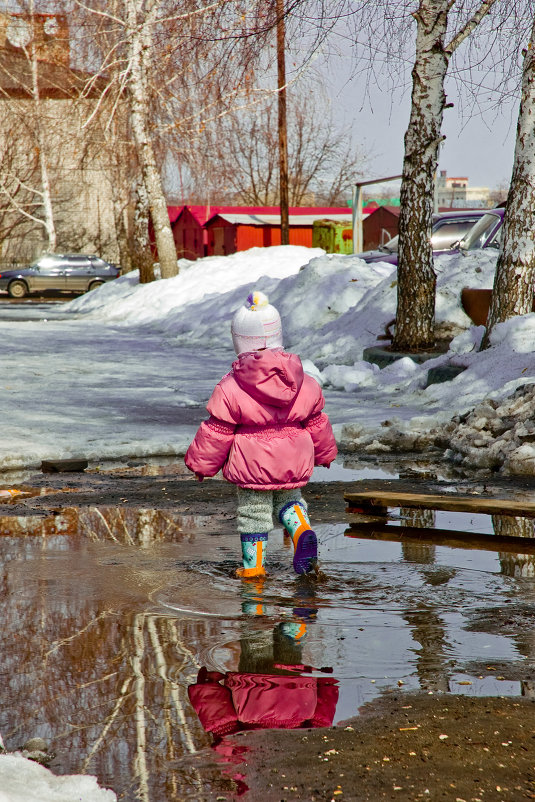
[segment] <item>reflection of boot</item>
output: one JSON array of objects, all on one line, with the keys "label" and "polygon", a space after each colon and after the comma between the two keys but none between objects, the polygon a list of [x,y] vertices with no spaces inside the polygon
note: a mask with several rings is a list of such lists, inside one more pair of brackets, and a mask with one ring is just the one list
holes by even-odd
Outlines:
[{"label": "reflection of boot", "polygon": [[273,631],[273,650],[275,665],[291,671],[293,667],[302,664],[302,648],[307,632],[307,625],[303,622],[298,622],[282,622],[276,625]]},{"label": "reflection of boot", "polygon": [[305,621],[300,622],[285,622],[280,624],[281,634],[293,640],[295,644],[302,644],[307,634],[307,627]]},{"label": "reflection of boot", "polygon": [[301,583],[296,590],[293,604],[300,605],[293,608],[293,615],[298,619],[307,622],[315,620],[318,612],[314,586],[309,583]]},{"label": "reflection of boot", "polygon": [[317,564],[317,540],[315,532],[310,527],[310,522],[305,507],[298,502],[292,502],[283,507],[279,515],[280,521],[292,538],[294,549],[293,567],[297,574],[307,573],[315,569]]},{"label": "reflection of boot", "polygon": [[[275,627],[273,635],[274,649],[275,660],[279,663],[286,664],[286,667],[293,665],[300,664],[302,659],[301,654],[302,646],[306,638],[308,631],[307,624],[315,620],[318,612],[316,607],[304,607],[297,608],[293,608],[293,620],[281,622]],[[302,598],[304,603],[309,602],[314,600]]]},{"label": "reflection of boot", "polygon": [[262,595],[264,583],[264,577],[260,576],[251,578],[251,581],[247,583],[247,587],[242,593],[242,611],[244,615],[255,616],[262,616],[266,613],[262,601]]},{"label": "reflection of boot", "polygon": [[283,622],[279,625],[280,631],[284,636],[291,639],[297,645],[303,643],[307,634],[307,623],[315,620],[318,612],[316,608],[294,608],[293,613],[295,617],[294,621]]},{"label": "reflection of boot", "polygon": [[268,533],[255,533],[251,534],[241,534],[241,539],[243,563],[243,567],[236,569],[236,576],[240,578],[247,579],[265,576],[265,554],[266,544],[268,537]]}]

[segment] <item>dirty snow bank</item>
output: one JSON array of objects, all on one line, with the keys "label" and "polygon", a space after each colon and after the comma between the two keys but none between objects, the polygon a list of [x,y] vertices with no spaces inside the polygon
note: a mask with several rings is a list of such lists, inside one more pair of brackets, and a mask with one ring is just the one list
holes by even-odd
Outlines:
[{"label": "dirty snow bank", "polygon": [[[183,314],[190,322],[190,328],[195,328],[195,318],[185,310],[202,300],[219,299],[225,306],[224,299],[235,287],[255,284],[263,278],[270,287],[276,285],[277,281],[295,273],[312,258],[324,254],[323,249],[300,246],[276,246],[271,248],[256,248],[226,256],[207,257],[196,261],[180,260],[180,274],[175,277],[140,285],[137,270],[104,285],[96,291],[81,296],[67,305],[66,312],[83,312],[96,319],[104,319],[115,324],[152,324],[156,326],[161,322],[181,321]],[[228,320],[230,307],[226,306],[225,313]]]},{"label": "dirty snow bank", "polygon": [[[532,315],[516,319],[496,330],[490,350],[478,352],[482,329],[474,328],[460,306],[462,287],[491,287],[497,253],[491,250],[437,258],[435,266],[437,273],[437,321],[443,335],[456,335],[448,352],[420,366],[407,357],[381,370],[362,359],[364,348],[375,343],[396,313],[396,270],[388,263],[366,264],[356,256],[326,255],[320,250],[294,246],[281,246],[182,263],[180,276],[140,286],[135,272],[47,313],[49,320],[0,321],[0,330],[11,345],[4,358],[10,375],[4,390],[5,415],[11,421],[10,434],[0,449],[0,464],[4,469],[75,456],[91,459],[182,454],[196,428],[187,409],[202,407],[233,359],[230,318],[254,286],[265,291],[282,314],[286,347],[301,354],[306,370],[320,380],[341,449],[372,454],[448,447],[452,456],[461,451],[447,426],[455,416],[468,414],[487,398],[500,403],[520,385],[535,382],[535,368],[531,354],[535,333]],[[427,386],[429,368],[451,365],[466,369],[453,381]],[[482,461],[481,445],[461,456],[467,465],[472,458]],[[14,307],[9,310],[13,319],[21,311]]]},{"label": "dirty snow bank", "polygon": [[[305,344],[305,353],[321,365],[334,362],[355,367],[360,374],[363,349],[376,343],[377,336],[384,333],[386,325],[395,318],[397,302],[397,281],[396,270],[392,269],[384,278],[368,288],[345,313],[323,329],[314,342]],[[460,299],[462,288],[468,285],[473,288],[492,287],[497,252],[488,253],[484,250],[466,255],[440,256],[435,259],[435,268],[437,275],[436,304],[436,322],[439,332],[446,337],[458,334],[470,326],[471,322],[462,308]],[[369,267],[387,267],[383,262]],[[332,385],[344,388],[345,382]]]},{"label": "dirty snow bank", "polygon": [[[453,340],[448,354],[428,362],[423,366],[414,366],[403,384],[401,360],[393,366],[400,388],[405,389],[402,404],[409,404],[429,366],[452,363],[466,367],[465,371],[451,381],[432,385],[419,391],[423,412],[427,406],[430,414],[417,415],[407,421],[391,418],[382,422],[382,430],[371,432],[361,425],[345,425],[340,440],[347,450],[374,453],[414,451],[421,452],[434,448],[445,450],[446,457],[467,467],[499,470],[503,473],[535,475],[535,317],[535,313],[510,320],[497,326],[491,337],[491,347],[483,352],[478,351],[484,327],[473,327]],[[380,372],[384,385],[386,368]],[[457,413],[452,416],[451,410],[457,408]]]},{"label": "dirty snow bank", "polygon": [[520,386],[513,394],[501,403],[489,398],[482,402],[471,412],[462,416],[457,416],[444,428],[441,440],[448,449],[444,455],[456,462],[472,467],[500,469],[502,473],[535,475],[535,384]]},{"label": "dirty snow bank", "polygon": [[491,337],[491,348],[474,358],[467,378],[473,375],[474,386],[479,383],[490,388],[481,401],[463,415],[457,415],[447,424],[437,431],[437,444],[447,448],[446,456],[456,462],[470,467],[489,468],[508,474],[535,475],[535,315],[531,314],[509,320],[497,326]]},{"label": "dirty snow bank", "polygon": [[[242,304],[252,287],[262,290],[278,308],[283,320],[286,345],[313,359],[318,331],[353,308],[386,277],[395,274],[395,268],[387,264],[368,265],[356,257],[326,254],[321,249],[296,246],[277,246],[269,248],[256,248],[226,256],[208,257],[192,262],[182,261],[181,273],[174,278],[139,286],[137,270],[107,284],[95,292],[84,295],[65,306],[65,313],[83,313],[94,320],[105,320],[115,325],[148,325],[190,345],[221,345],[231,348],[230,320],[235,310]],[[366,342],[375,339],[375,333],[367,335]]]},{"label": "dirty snow bank", "polygon": [[[373,343],[395,316],[397,292],[396,268],[387,263],[367,264],[356,256],[327,254],[320,249],[311,249],[299,246],[277,246],[269,248],[256,248],[226,256],[207,257],[193,262],[182,260],[181,274],[171,279],[139,286],[137,272],[131,273],[73,301],[65,307],[66,314],[81,313],[93,319],[105,320],[115,325],[131,325],[147,324],[188,344],[231,346],[229,320],[253,286],[264,291],[279,310],[284,323],[285,345],[317,363],[322,369],[332,364],[354,365],[362,360],[362,350]],[[460,305],[460,291],[468,283],[473,287],[492,286],[496,252],[481,251],[466,255],[443,256],[436,259],[437,283],[436,319],[443,335],[457,334],[471,324]],[[337,373],[327,376],[329,382],[336,381]],[[345,383],[331,385],[345,387]]]}]

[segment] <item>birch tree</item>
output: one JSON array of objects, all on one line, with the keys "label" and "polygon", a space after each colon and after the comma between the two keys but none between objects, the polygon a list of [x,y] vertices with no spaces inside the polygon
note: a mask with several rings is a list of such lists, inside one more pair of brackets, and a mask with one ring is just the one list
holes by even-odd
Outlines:
[{"label": "birch tree", "polygon": [[447,41],[449,15],[455,7],[455,0],[420,0],[418,8],[413,15],[416,21],[416,53],[412,74],[412,91],[410,121],[405,136],[405,149],[400,199],[399,247],[396,327],[392,348],[398,351],[421,351],[434,345],[435,297],[436,282],[430,238],[432,221],[435,176],[437,168],[443,113],[447,106],[444,83],[452,55],[489,12],[497,0],[484,0],[460,29]]},{"label": "birch tree", "polygon": [[162,277],[167,278],[178,273],[175,246],[168,217],[163,176],[166,158],[170,155],[174,161],[211,121],[228,112],[237,97],[245,97],[250,90],[256,55],[261,50],[267,33],[274,24],[274,13],[258,0],[248,4],[245,0],[218,0],[201,5],[193,0],[118,0],[87,4],[81,0],[74,0],[81,16],[92,25],[95,32],[93,62],[98,59],[100,64],[95,76],[108,79],[97,114],[109,107],[111,116],[122,102],[126,102],[136,155],[148,202]]},{"label": "birch tree", "polygon": [[[47,153],[43,128],[43,122],[39,86],[37,53],[35,42],[31,40],[29,53],[25,48],[25,53],[30,60],[32,79],[32,96],[34,107],[36,140],[39,153],[39,164],[41,179],[41,193],[43,212],[43,222],[47,237],[49,252],[55,252],[57,239],[52,203],[50,182],[47,159]],[[30,0],[29,5],[29,12],[32,19],[35,12],[34,1]]]},{"label": "birch tree", "polygon": [[47,115],[41,93],[40,65],[38,47],[34,33],[34,19],[35,13],[34,0],[29,0],[24,6],[25,16],[12,17],[12,29],[11,38],[18,51],[19,68],[11,68],[4,59],[1,72],[8,73],[9,80],[18,85],[19,91],[28,98],[23,103],[6,101],[10,106],[8,113],[15,114],[20,117],[20,123],[36,157],[37,169],[32,181],[20,186],[33,199],[30,204],[19,205],[14,195],[8,195],[7,184],[12,182],[13,176],[7,176],[8,180],[3,182],[2,192],[9,201],[14,211],[33,223],[43,228],[46,247],[50,253],[56,250],[57,236],[50,177],[50,155],[49,150],[50,138],[47,131]]},{"label": "birch tree", "polygon": [[153,225],[162,279],[177,275],[178,271],[175,245],[167,210],[167,205],[151,132],[149,89],[149,80],[153,75],[154,27],[161,4],[158,0],[129,0],[126,4],[126,39],[128,55],[130,121]]},{"label": "birch tree", "polygon": [[535,18],[527,48],[523,51],[524,57],[522,76],[521,95],[512,176],[505,211],[502,239],[496,269],[492,296],[486,328],[481,347],[485,349],[489,345],[491,332],[495,326],[513,316],[530,313],[533,307],[535,272],[535,132]]},{"label": "birch tree", "polygon": [[132,267],[139,270],[139,280],[141,284],[153,281],[155,277],[152,255],[149,239],[149,210],[147,197],[144,183],[141,182],[136,186],[133,233],[133,242],[131,243],[130,252],[132,259]]},{"label": "birch tree", "polygon": [[87,5],[83,2],[76,2],[78,12],[77,23],[78,30],[84,30],[86,39],[91,32],[94,42],[92,52],[84,54],[88,61],[100,60],[100,65],[86,85],[86,92],[90,93],[99,78],[105,78],[105,84],[101,92],[99,103],[86,120],[86,128],[92,125],[100,119],[105,129],[110,130],[118,116],[126,106],[135,152],[134,160],[139,167],[154,230],[162,279],[174,276],[178,273],[175,247],[167,211],[167,205],[157,157],[154,131],[155,127],[153,98],[156,82],[154,59],[159,51],[154,39],[161,21],[163,3],[159,0],[115,0],[115,2]]}]

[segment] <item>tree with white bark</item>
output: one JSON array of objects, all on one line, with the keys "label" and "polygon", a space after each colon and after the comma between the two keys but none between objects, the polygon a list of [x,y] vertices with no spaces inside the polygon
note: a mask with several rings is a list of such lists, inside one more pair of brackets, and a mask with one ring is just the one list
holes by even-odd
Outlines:
[{"label": "tree with white bark", "polygon": [[154,73],[153,63],[155,26],[161,4],[158,0],[138,0],[138,2],[126,2],[125,35],[128,63],[127,70],[129,74],[128,95],[131,126],[149,206],[155,237],[162,279],[178,274],[175,244],[168,216],[166,199],[151,132],[151,107],[149,101],[149,82]]},{"label": "tree with white bark", "polygon": [[453,13],[457,11],[456,0],[420,0],[418,8],[413,15],[416,21],[416,52],[412,75],[412,91],[410,120],[405,136],[405,149],[400,199],[399,242],[396,328],[392,348],[397,351],[415,351],[433,347],[435,340],[435,297],[436,281],[430,237],[432,222],[434,190],[444,109],[448,107],[444,86],[446,76],[452,55],[490,12],[496,0],[485,0],[476,7],[468,18],[451,34],[448,27]]},{"label": "tree with white bark", "polygon": [[[18,93],[26,96],[25,102],[12,103],[3,115],[5,127],[9,128],[9,119],[13,113],[19,117],[20,123],[36,157],[36,175],[32,176],[32,180],[22,183],[21,179],[11,174],[4,175],[0,192],[15,212],[43,228],[47,251],[56,251],[57,236],[50,177],[50,139],[46,130],[48,114],[45,109],[45,101],[42,96],[41,62],[38,42],[34,34],[35,5],[33,0],[29,0],[23,5],[24,16],[12,17],[15,27],[15,32],[6,31],[18,50],[17,58],[18,64],[3,57],[2,62],[2,73],[7,73],[11,84],[17,85]],[[14,182],[32,198],[30,204],[19,204],[14,195],[9,193],[8,186]]]},{"label": "tree with white bark", "polygon": [[[97,81],[90,92],[85,85],[90,73],[74,69],[71,63],[81,50],[80,37],[74,44],[62,0],[54,4],[55,15],[37,12],[32,0],[19,5],[20,13],[2,15],[2,24],[7,27],[6,39],[0,47],[0,146],[3,156],[0,165],[0,203],[10,236],[5,243],[5,255],[28,261],[43,251],[89,249],[109,258],[116,259],[119,230],[125,219],[124,208],[120,212],[124,167],[131,160],[125,159],[124,113],[115,117],[112,132],[105,131],[96,117],[88,127],[82,125],[94,109],[102,83]],[[77,26],[70,19],[74,32]]]},{"label": "tree with white bark", "polygon": [[273,13],[260,2],[248,3],[243,0],[216,1],[201,6],[192,0],[128,0],[87,4],[80,0],[74,0],[80,14],[100,36],[93,36],[95,57],[101,62],[95,76],[108,81],[102,93],[102,105],[95,113],[99,113],[112,96],[111,115],[122,100],[126,103],[137,160],[147,199],[162,277],[167,279],[178,272],[175,246],[168,215],[163,176],[166,159],[173,152],[172,143],[178,143],[177,154],[182,151],[210,121],[227,112],[238,97],[245,97],[250,92],[255,56],[262,48],[265,35],[274,24]]},{"label": "tree with white bark", "polygon": [[483,349],[489,346],[491,333],[495,326],[511,317],[532,312],[534,300],[535,260],[535,125],[535,24],[534,20],[528,45],[524,52],[521,94],[512,177],[506,204],[501,243],[494,280],[494,285],[485,333],[482,342]]}]

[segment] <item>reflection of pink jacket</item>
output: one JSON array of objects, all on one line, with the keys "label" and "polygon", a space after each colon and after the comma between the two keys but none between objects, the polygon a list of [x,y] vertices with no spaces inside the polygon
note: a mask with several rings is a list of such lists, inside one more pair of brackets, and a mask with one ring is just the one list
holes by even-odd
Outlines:
[{"label": "reflection of pink jacket", "polygon": [[329,465],[338,453],[328,416],[322,412],[324,400],[319,384],[304,372],[299,356],[277,349],[242,354],[232,365],[232,370],[217,385],[207,405],[210,418],[202,423],[185,456],[185,463],[190,470],[204,476],[214,476],[222,467],[224,478],[238,486],[260,490],[303,487],[310,478],[314,465]]},{"label": "reflection of pink jacket", "polygon": [[225,674],[201,670],[195,684],[188,687],[188,695],[204,729],[219,737],[240,730],[270,728],[288,729],[306,727],[326,727],[332,724],[338,698],[338,684],[336,679],[323,677],[291,676],[229,672]]}]

